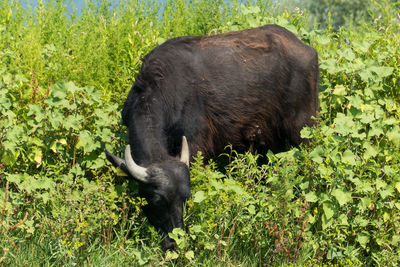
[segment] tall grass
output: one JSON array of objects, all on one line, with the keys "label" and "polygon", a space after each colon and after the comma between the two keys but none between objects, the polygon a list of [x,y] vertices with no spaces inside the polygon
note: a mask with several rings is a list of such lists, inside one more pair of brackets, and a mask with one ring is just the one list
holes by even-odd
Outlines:
[{"label": "tall grass", "polygon": [[[124,97],[138,71],[142,57],[164,39],[184,35],[201,35],[211,33],[213,29],[217,29],[226,22],[229,17],[239,16],[238,1],[229,2],[225,1],[193,1],[189,2],[177,0],[167,1],[163,4],[159,1],[123,0],[116,6],[107,1],[88,1],[78,17],[66,7],[68,2],[51,1],[40,1],[37,7],[27,10],[23,9],[18,1],[3,1],[1,5],[2,35],[2,43],[3,51],[10,51],[9,55],[5,56],[9,61],[8,68],[10,72],[19,73],[44,90],[49,84],[62,80],[70,80],[81,86],[91,85],[101,90],[106,94],[113,94],[117,101]],[[27,98],[33,89],[25,88]]]}]

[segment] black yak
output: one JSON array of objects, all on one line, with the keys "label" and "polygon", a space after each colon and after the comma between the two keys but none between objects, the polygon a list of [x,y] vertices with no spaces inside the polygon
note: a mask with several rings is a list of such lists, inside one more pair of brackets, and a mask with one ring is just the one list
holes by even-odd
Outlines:
[{"label": "black yak", "polygon": [[279,152],[285,150],[287,143],[296,146],[301,143],[300,130],[305,126],[313,124],[312,116],[316,115],[318,106],[319,76],[318,57],[316,51],[302,42],[293,34],[280,26],[268,25],[262,27],[212,36],[179,37],[169,40],[152,50],[143,60],[142,67],[129,93],[122,112],[123,123],[129,128],[129,144],[126,149],[124,160],[106,151],[108,158],[114,166],[118,166],[139,183],[139,195],[146,198],[148,204],[142,208],[150,223],[164,236],[162,244],[163,249],[174,248],[174,241],[167,236],[176,227],[183,228],[183,204],[190,196],[190,175],[188,165],[193,156],[200,150],[206,159],[223,152],[226,145],[231,144],[236,151]]}]

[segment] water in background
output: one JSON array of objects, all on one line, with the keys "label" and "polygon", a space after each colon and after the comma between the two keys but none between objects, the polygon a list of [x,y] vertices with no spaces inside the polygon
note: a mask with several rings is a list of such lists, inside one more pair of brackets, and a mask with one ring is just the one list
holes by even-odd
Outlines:
[{"label": "water in background", "polygon": [[[71,0],[69,1],[63,1],[65,2],[67,6],[69,11],[73,11],[76,10],[76,15],[81,15],[82,10],[86,5],[86,1],[84,0]],[[33,9],[38,7],[38,3],[41,2],[43,3],[47,1],[45,0],[21,0],[22,7],[26,9],[33,8]],[[119,0],[109,0],[110,3],[114,5],[116,5],[121,1]],[[161,0],[161,2],[165,2],[165,0]]]}]

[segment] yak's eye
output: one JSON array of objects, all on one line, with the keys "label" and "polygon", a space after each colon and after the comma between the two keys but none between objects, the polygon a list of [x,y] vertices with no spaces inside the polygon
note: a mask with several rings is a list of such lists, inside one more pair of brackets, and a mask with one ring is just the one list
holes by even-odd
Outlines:
[{"label": "yak's eye", "polygon": [[151,201],[153,205],[161,207],[165,205],[166,203],[165,199],[160,195],[157,195],[157,194],[153,196],[152,201]]}]

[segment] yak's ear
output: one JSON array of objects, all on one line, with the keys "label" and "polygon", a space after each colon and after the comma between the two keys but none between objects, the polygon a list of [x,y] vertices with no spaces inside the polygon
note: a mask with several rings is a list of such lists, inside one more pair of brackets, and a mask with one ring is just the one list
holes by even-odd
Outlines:
[{"label": "yak's ear", "polygon": [[111,162],[114,167],[120,167],[123,162],[124,164],[124,160],[116,156],[109,152],[110,151],[105,150],[105,152],[107,160]]},{"label": "yak's ear", "polygon": [[110,151],[105,150],[105,152],[107,160],[109,160],[116,169],[116,172],[117,176],[128,176],[129,172],[126,165],[124,160],[116,156],[109,152]]},{"label": "yak's ear", "polygon": [[116,168],[116,172],[117,176],[128,176],[128,171],[125,163],[124,160],[116,156],[109,152],[110,151],[105,150],[106,157],[108,161],[110,161],[115,168]]}]

